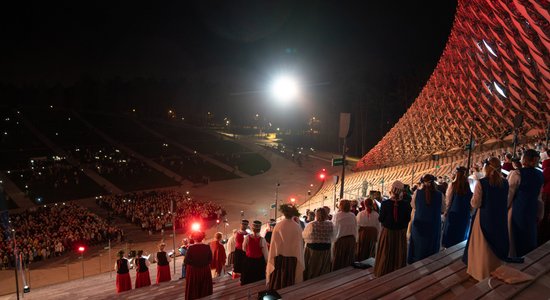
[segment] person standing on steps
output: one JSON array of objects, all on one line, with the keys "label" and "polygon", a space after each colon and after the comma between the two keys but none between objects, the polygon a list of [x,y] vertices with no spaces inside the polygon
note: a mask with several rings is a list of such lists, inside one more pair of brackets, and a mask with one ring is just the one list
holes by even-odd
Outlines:
[{"label": "person standing on steps", "polygon": [[156,283],[158,284],[161,282],[171,281],[171,278],[169,263],[171,262],[170,258],[164,250],[165,248],[165,243],[160,243],[158,249],[159,247],[159,252],[156,253],[157,269],[157,274]]}]

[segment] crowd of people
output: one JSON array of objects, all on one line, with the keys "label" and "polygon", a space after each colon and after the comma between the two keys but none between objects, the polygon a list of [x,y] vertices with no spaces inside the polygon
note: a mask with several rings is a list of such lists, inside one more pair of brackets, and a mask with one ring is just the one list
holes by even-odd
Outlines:
[{"label": "crowd of people", "polygon": [[9,224],[0,224],[3,234],[0,234],[0,256],[3,268],[10,268],[15,266],[12,234],[11,230],[15,229],[15,238],[18,250],[21,254],[25,264],[60,256],[69,251],[73,251],[77,245],[95,245],[111,240],[121,241],[125,235],[122,230],[112,226],[95,214],[80,206],[70,203],[62,203],[62,204],[43,206],[10,216]]},{"label": "crowd of people", "polygon": [[54,191],[76,186],[80,185],[86,175],[76,167],[72,166],[63,158],[56,157],[52,158],[43,157],[31,159],[28,167],[20,170],[12,170],[6,171],[12,180],[30,197],[40,203],[42,194],[47,191],[47,195],[52,193],[48,191]]},{"label": "crowd of people", "polygon": [[220,205],[210,201],[199,201],[192,198],[189,194],[171,190],[163,190],[161,191],[153,191],[133,193],[119,195],[98,197],[97,202],[101,207],[111,210],[117,215],[125,218],[130,222],[136,224],[151,234],[161,232],[167,227],[171,228],[173,209],[175,210],[175,223],[176,229],[189,229],[190,224],[198,220],[208,221],[222,218],[226,213],[222,209]]}]

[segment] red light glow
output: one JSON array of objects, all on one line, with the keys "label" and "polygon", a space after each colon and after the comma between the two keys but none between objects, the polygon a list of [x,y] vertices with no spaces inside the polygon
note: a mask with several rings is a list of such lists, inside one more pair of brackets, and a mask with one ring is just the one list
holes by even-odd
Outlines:
[{"label": "red light glow", "polygon": [[83,252],[85,251],[85,247],[81,246],[79,246],[78,249],[78,251],[82,253]]},{"label": "red light glow", "polygon": [[192,231],[200,231],[201,226],[200,223],[193,223],[191,227]]}]

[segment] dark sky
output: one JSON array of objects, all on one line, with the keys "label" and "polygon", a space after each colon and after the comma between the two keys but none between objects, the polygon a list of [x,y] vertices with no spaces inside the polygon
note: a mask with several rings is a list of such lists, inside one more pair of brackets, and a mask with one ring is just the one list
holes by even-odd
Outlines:
[{"label": "dark sky", "polygon": [[[442,51],[450,29],[456,4],[455,1],[239,1],[65,1],[49,1],[23,2],[13,7],[3,7],[1,14],[2,45],[0,55],[1,72],[0,81],[14,83],[72,83],[83,74],[105,79],[120,76],[127,79],[138,76],[176,79],[189,73],[212,70],[247,74],[261,82],[281,69],[292,68],[309,82],[331,81],[331,75],[358,64],[371,64],[399,72],[405,69],[432,69]],[[256,83],[252,83],[249,89],[259,88]]]},{"label": "dark sky", "polygon": [[[326,136],[335,136],[338,112],[361,111],[354,122],[357,132],[363,132],[365,136],[354,135],[353,152],[363,153],[378,141],[394,124],[416,97],[435,67],[442,53],[453,22],[456,0],[424,1],[335,1],[281,0],[273,1],[245,0],[201,1],[19,1],[12,7],[4,6],[0,12],[0,31],[2,42],[0,49],[0,83],[22,86],[71,86],[85,80],[101,80],[108,87],[110,82],[131,82],[117,102],[122,110],[129,109],[137,98],[163,111],[170,108],[196,115],[212,111],[220,118],[227,116],[244,125],[258,112],[277,126],[304,128],[308,119],[314,115],[322,117]],[[279,107],[262,92],[233,96],[242,92],[266,90],[276,74],[291,72],[306,86],[300,103],[291,108]],[[143,78],[168,84],[170,88],[147,89],[139,83]],[[83,102],[94,94],[80,88],[80,94],[73,92],[72,102]],[[109,94],[96,97],[110,103]],[[307,85],[321,82],[330,84],[320,86]],[[128,87],[136,87],[134,92],[128,92]]]}]

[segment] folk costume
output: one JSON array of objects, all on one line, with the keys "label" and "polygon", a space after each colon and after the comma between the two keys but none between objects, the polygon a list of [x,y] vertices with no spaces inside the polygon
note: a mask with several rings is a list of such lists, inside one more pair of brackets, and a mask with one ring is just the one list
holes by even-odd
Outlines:
[{"label": "folk costume", "polygon": [[306,245],[304,253],[305,268],[304,275],[304,280],[308,280],[330,272],[331,270],[331,245],[333,233],[333,226],[332,222],[327,220],[323,221],[316,220],[307,224],[302,234],[302,236]]},{"label": "folk costume", "polygon": [[482,178],[475,187],[471,202],[471,206],[476,210],[473,217],[472,225],[467,245],[464,252],[463,261],[468,265],[467,269],[467,273],[477,280],[480,281],[488,277],[492,271],[499,267],[508,257],[509,245],[507,219],[507,198],[509,187],[507,182],[504,179],[501,186],[490,186],[488,178]]},{"label": "folk costume", "polygon": [[268,257],[268,253],[266,240],[256,231],[259,231],[262,223],[259,221],[254,221],[253,224],[254,229],[252,233],[244,237],[243,248],[246,254],[245,268],[243,270],[241,278],[241,285],[256,282],[265,279],[266,262]]},{"label": "folk costume", "polygon": [[201,298],[212,294],[213,292],[212,279],[210,266],[212,261],[212,253],[209,246],[201,243],[197,243],[189,246],[185,259],[186,273],[186,278],[185,299],[188,300]]},{"label": "folk costume", "polygon": [[358,261],[362,261],[371,257],[375,257],[376,245],[377,240],[381,230],[381,226],[379,220],[379,214],[373,210],[369,212],[366,208],[356,216],[358,228],[357,259]]},{"label": "folk costume", "polygon": [[544,210],[543,217],[539,225],[539,245],[546,243],[550,238],[550,159],[545,159],[542,164],[543,170],[543,174],[544,182],[542,194],[542,200],[544,204]]},{"label": "folk costume", "polygon": [[222,271],[224,266],[226,262],[226,253],[224,247],[220,242],[219,240],[214,240],[210,243],[210,247],[212,254],[211,270],[213,274],[211,275],[214,277],[218,277],[222,275]]},{"label": "folk costume", "polygon": [[392,185],[391,192],[391,198],[381,202],[379,220],[382,226],[381,234],[380,235],[376,255],[376,261],[374,269],[375,276],[379,277],[403,267],[406,266],[407,254],[407,229],[411,216],[411,206],[409,202],[403,200],[403,194],[404,184],[399,181],[395,181]]},{"label": "folk costume", "polygon": [[160,282],[164,282],[169,281],[171,280],[170,267],[169,268],[170,259],[165,251],[162,250],[156,253],[157,268],[157,272],[156,283],[159,284]]},{"label": "folk costume", "polygon": [[129,272],[130,267],[129,260],[124,257],[122,257],[116,261],[115,264],[114,268],[117,274],[116,279],[116,287],[117,293],[119,293],[130,290],[132,289],[131,280],[131,278]]},{"label": "folk costume", "polygon": [[[233,278],[239,277],[242,272],[245,262],[246,258],[246,254],[243,249],[242,245],[244,241],[244,237],[248,234],[243,228],[235,233],[235,240],[234,263],[234,267],[233,271],[235,276]],[[242,226],[248,226],[249,222],[248,220],[242,220],[241,223]]]},{"label": "folk costume", "polygon": [[[411,264],[417,261],[421,260],[438,252],[440,248],[441,238],[441,215],[443,194],[435,189],[430,191],[429,185],[434,185],[434,179],[432,175],[427,175],[423,180],[424,188],[419,189],[413,194],[413,198],[411,202],[414,217],[411,226],[411,234],[408,255],[408,263]],[[431,193],[431,202],[427,203],[427,192]]]},{"label": "folk costume", "polygon": [[442,243],[443,247],[448,248],[453,246],[467,239],[471,220],[471,208],[470,203],[473,194],[468,186],[464,195],[460,195],[456,193],[453,187],[456,183],[454,182],[450,184],[445,196],[447,209],[445,222],[443,226]]},{"label": "folk costume", "polygon": [[141,287],[150,286],[151,284],[150,274],[149,269],[150,264],[149,260],[145,258],[140,255],[135,261],[136,271],[135,287],[136,289]]},{"label": "folk costume", "polygon": [[516,172],[510,173],[508,180],[509,185],[508,204],[509,211],[508,214],[508,223],[510,239],[510,256],[524,256],[536,248],[538,243],[537,224],[537,220],[541,220],[543,216],[544,207],[541,190],[544,182],[544,178],[541,172],[533,167],[525,167]]},{"label": "folk costume", "polygon": [[[332,270],[334,271],[346,267],[351,266],[355,260],[356,244],[358,234],[357,231],[357,225],[356,216],[351,212],[339,211],[333,216],[332,222],[334,226],[334,236],[333,259]],[[349,200],[341,200],[345,202]]]},{"label": "folk costume", "polygon": [[238,230],[234,229],[232,234],[228,239],[226,245],[225,243],[225,248],[227,260],[226,265],[228,266],[232,266],[234,263],[234,253],[236,248],[235,247],[236,242],[235,241],[235,235],[237,231]]},{"label": "folk costume", "polygon": [[268,257],[266,272],[266,282],[268,289],[275,290],[283,288],[303,281],[304,263],[303,249],[302,232],[301,226],[294,220],[285,218],[276,225],[273,231]]}]

